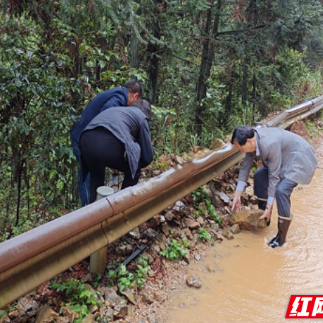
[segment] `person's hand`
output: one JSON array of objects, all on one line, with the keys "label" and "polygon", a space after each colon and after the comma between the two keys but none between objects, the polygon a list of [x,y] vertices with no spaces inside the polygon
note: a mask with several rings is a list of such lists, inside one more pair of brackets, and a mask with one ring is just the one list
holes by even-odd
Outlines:
[{"label": "person's hand", "polygon": [[234,197],[231,211],[237,210],[241,210],[241,200],[240,195],[241,197],[241,193],[240,191],[236,191]]},{"label": "person's hand", "polygon": [[266,219],[267,223],[271,222],[270,221],[272,210],[272,205],[269,205],[267,204],[266,208],[263,214],[259,219]]}]

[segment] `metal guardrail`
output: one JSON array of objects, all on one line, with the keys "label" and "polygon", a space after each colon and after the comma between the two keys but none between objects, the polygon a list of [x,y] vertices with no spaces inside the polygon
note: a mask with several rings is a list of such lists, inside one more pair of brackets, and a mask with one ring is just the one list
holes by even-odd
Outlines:
[{"label": "metal guardrail", "polygon": [[323,105],[323,96],[318,97],[312,100],[309,100],[293,108],[287,109],[265,124],[268,127],[281,127],[285,129],[290,126],[294,122],[296,118],[300,117],[302,120],[315,113],[322,109]]},{"label": "metal guardrail", "polygon": [[[121,237],[159,212],[239,162],[244,156],[228,143],[222,150],[216,151],[201,159],[192,161],[179,165],[148,181],[118,192],[80,209],[4,242],[0,243],[0,308],[11,302],[82,260]],[[323,108],[323,95],[291,109],[286,110],[265,125],[270,126],[285,126],[290,124],[298,117],[303,119]]]}]

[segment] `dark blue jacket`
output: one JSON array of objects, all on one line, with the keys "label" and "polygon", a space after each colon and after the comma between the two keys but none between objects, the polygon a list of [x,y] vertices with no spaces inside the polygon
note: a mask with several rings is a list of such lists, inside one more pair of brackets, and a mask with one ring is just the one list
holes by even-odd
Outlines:
[{"label": "dark blue jacket", "polygon": [[76,122],[74,124],[70,132],[72,144],[79,145],[80,137],[82,132],[91,121],[101,112],[111,107],[122,106],[128,106],[128,92],[127,88],[123,87],[117,87],[112,89],[105,91],[99,94],[91,100],[82,113],[80,119]]}]

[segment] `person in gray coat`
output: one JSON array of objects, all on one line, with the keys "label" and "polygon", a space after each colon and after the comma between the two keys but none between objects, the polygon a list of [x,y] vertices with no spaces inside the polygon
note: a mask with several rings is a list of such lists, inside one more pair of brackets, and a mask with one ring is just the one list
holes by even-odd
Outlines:
[{"label": "person in gray coat", "polygon": [[241,205],[240,197],[243,190],[253,164],[255,157],[257,157],[262,161],[263,167],[256,171],[254,178],[254,192],[258,199],[258,207],[265,211],[261,217],[266,219],[269,226],[274,199],[276,199],[278,214],[278,234],[267,244],[273,248],[281,246],[285,243],[287,234],[292,218],[290,211],[291,207],[290,197],[295,187],[299,184],[309,184],[314,174],[317,165],[317,161],[314,148],[305,140],[297,134],[278,128],[252,128],[248,126],[238,126],[234,131],[231,139],[231,143],[242,152],[246,153],[239,174],[238,182],[233,201],[232,210],[240,209]]},{"label": "person in gray coat", "polygon": [[98,114],[87,126],[82,133],[80,140],[80,145],[82,165],[83,178],[86,178],[86,174],[90,171],[90,204],[96,200],[96,191],[98,187],[104,185],[105,173],[106,167],[116,169],[124,173],[124,179],[122,185],[122,189],[137,184],[141,173],[141,168],[148,166],[153,161],[153,151],[149,129],[148,121],[150,121],[152,113],[150,104],[145,100],[140,99],[130,107],[112,107]]}]

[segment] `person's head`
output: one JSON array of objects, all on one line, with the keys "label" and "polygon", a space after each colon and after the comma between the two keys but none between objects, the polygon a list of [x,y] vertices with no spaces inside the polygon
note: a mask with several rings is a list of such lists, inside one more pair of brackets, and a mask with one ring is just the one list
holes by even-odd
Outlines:
[{"label": "person's head", "polygon": [[142,98],[144,91],[143,87],[140,82],[134,79],[127,81],[124,85],[125,88],[126,86],[128,93],[128,106],[132,106],[136,101]]},{"label": "person's head", "polygon": [[148,121],[152,120],[151,119],[152,113],[151,106],[149,102],[143,99],[139,99],[132,105],[138,108],[145,114]]},{"label": "person's head", "polygon": [[256,149],[256,142],[254,129],[248,126],[239,126],[237,127],[236,127],[232,135],[231,142],[234,146],[242,152],[246,153],[250,152],[254,152]]}]

